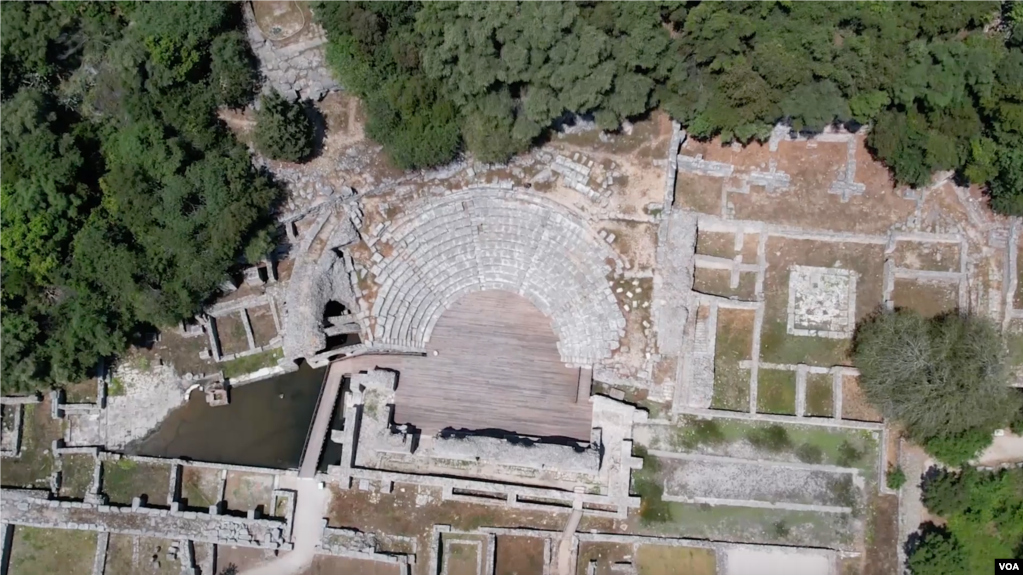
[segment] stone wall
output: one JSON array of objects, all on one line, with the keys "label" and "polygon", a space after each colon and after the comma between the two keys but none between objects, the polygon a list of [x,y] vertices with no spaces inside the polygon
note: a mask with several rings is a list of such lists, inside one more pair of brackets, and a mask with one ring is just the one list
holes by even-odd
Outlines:
[{"label": "stone wall", "polygon": [[289,550],[293,546],[283,538],[285,523],[275,520],[246,518],[179,510],[174,503],[170,510],[134,506],[130,507],[69,501],[52,500],[35,493],[3,488],[0,492],[0,513],[6,523],[44,528],[69,529],[114,533],[179,540],[183,539],[208,543],[282,550]]}]

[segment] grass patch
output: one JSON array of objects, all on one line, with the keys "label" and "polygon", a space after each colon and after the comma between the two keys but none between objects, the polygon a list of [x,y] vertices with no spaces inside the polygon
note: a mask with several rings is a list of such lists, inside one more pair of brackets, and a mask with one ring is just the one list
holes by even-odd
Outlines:
[{"label": "grass patch", "polygon": [[221,368],[226,379],[234,378],[251,373],[263,368],[276,366],[283,355],[282,348],[275,348],[275,349],[247,356],[229,361],[221,364]]},{"label": "grass patch", "polygon": [[714,371],[714,391],[711,403],[711,408],[745,412],[749,410],[750,376],[749,370],[740,368],[739,361],[751,359],[752,331],[754,312],[747,310],[739,310],[719,308],[717,322]]},{"label": "grass patch", "polygon": [[832,417],[834,413],[833,390],[833,379],[831,374],[821,374],[812,373],[807,374],[806,389],[805,415],[817,417]]},{"label": "grass patch", "polygon": [[48,395],[41,404],[24,405],[21,455],[16,459],[4,459],[0,469],[0,485],[11,487],[36,488],[48,488],[51,474],[54,468],[54,458],[51,450],[52,441],[62,437],[62,428],[59,420],[54,420],[50,415],[50,401]]},{"label": "grass patch", "polygon": [[170,472],[169,466],[161,466],[145,463],[137,463],[123,458],[117,461],[103,461],[103,477],[102,490],[108,495],[111,502],[116,504],[129,505],[134,497],[145,495],[149,506],[165,506],[167,497]]},{"label": "grass patch", "polygon": [[643,459],[643,468],[632,473],[632,492],[641,498],[640,515],[643,524],[662,523],[672,520],[669,504],[663,501],[663,486],[660,482],[658,475],[660,468],[657,458],[649,455],[643,446],[635,445],[632,454]]},{"label": "grass patch", "polygon": [[711,419],[689,419],[686,424],[674,428],[674,432],[670,439],[671,448],[678,450],[690,450],[701,445],[714,445],[726,442],[727,438],[717,420]]},{"label": "grass patch", "polygon": [[758,375],[757,411],[761,413],[795,415],[795,395],[796,391],[795,372],[778,370],[770,370],[760,369]]},{"label": "grass patch", "polygon": [[113,377],[110,382],[108,386],[108,396],[121,396],[125,395],[125,386],[123,380],[117,377]]},{"label": "grass patch", "polygon": [[761,337],[761,361],[775,363],[802,364],[824,367],[831,367],[837,365],[852,365],[849,355],[851,341],[847,339],[837,339],[809,336],[799,336],[787,334],[787,321],[783,318],[773,321],[765,320]]},{"label": "grass patch", "polygon": [[668,505],[673,522],[659,526],[659,532],[698,538],[704,538],[752,543],[781,543],[814,546],[851,546],[854,542],[855,526],[846,514],[824,514],[812,512],[682,503],[673,502]]},{"label": "grass patch", "polygon": [[94,532],[73,530],[43,529],[24,526],[16,526],[11,551],[11,574],[37,574],[86,575],[91,574],[98,536]]},{"label": "grass patch", "polygon": [[876,460],[878,445],[875,433],[865,430],[851,430],[808,425],[758,422],[718,417],[710,420],[702,420],[691,417],[680,419],[679,424],[661,427],[664,431],[654,436],[652,443],[662,445],[669,450],[747,457],[738,451],[730,452],[730,445],[747,442],[761,450],[760,457],[769,460],[792,461],[794,457],[807,462],[860,468],[868,478],[876,474]]}]

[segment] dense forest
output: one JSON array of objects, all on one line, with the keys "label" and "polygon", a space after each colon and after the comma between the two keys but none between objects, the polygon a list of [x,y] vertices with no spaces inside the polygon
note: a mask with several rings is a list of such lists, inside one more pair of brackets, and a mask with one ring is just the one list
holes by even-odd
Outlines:
[{"label": "dense forest", "polygon": [[166,326],[200,311],[200,306],[227,277],[227,271],[245,258],[261,258],[270,249],[271,210],[281,193],[271,180],[253,169],[248,150],[234,140],[216,117],[217,106],[245,106],[258,90],[255,62],[242,32],[239,5],[219,2],[119,3],[80,2],[44,3],[0,3],[2,30],[2,167],[0,189],[2,224],[2,391],[22,391],[78,380],[95,366],[99,357],[119,353],[145,326]]},{"label": "dense forest", "polygon": [[323,2],[315,10],[331,41],[328,55],[343,85],[364,97],[368,107],[368,134],[384,144],[399,166],[414,168],[444,163],[465,148],[484,161],[501,161],[543,139],[548,131],[573,113],[591,115],[599,126],[609,130],[658,106],[670,112],[694,137],[744,141],[766,138],[776,121],[787,121],[794,129],[812,131],[833,123],[871,124],[869,145],[900,182],[921,186],[938,170],[956,170],[961,180],[988,185],[995,210],[1023,215],[1023,3],[971,2],[777,2],[704,3],[602,2],[483,3]]}]

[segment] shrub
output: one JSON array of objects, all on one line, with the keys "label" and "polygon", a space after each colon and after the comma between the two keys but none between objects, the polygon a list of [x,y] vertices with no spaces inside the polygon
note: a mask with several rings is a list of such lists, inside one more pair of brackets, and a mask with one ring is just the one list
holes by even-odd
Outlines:
[{"label": "shrub", "polygon": [[633,492],[641,498],[640,516],[644,524],[666,522],[671,520],[670,506],[663,499],[663,487],[658,480],[659,462],[655,457],[649,456],[645,447],[640,445],[634,445],[633,456],[643,458],[643,469],[633,472]]},{"label": "shrub", "polygon": [[299,103],[286,101],[276,90],[263,97],[261,107],[257,115],[257,123],[255,133],[255,146],[261,153],[272,159],[293,162],[303,162],[312,154],[314,133],[312,123]]},{"label": "shrub", "polygon": [[753,429],[747,432],[746,437],[749,442],[755,447],[763,449],[772,452],[780,452],[791,448],[791,442],[786,429],[782,425],[774,424],[767,427]]},{"label": "shrub", "polygon": [[846,439],[839,447],[837,461],[838,465],[845,467],[852,467],[856,465],[864,455],[864,452]]},{"label": "shrub", "polygon": [[905,474],[901,466],[896,465],[894,466],[889,466],[886,476],[886,483],[888,487],[893,490],[899,490],[906,483],[907,479]]},{"label": "shrub", "polygon": [[992,442],[992,432],[981,429],[972,429],[960,433],[939,435],[927,438],[923,441],[923,445],[927,452],[948,465],[959,466],[969,461],[975,457]]},{"label": "shrub", "polygon": [[966,556],[962,547],[953,534],[943,528],[937,527],[930,523],[921,528],[921,533],[912,546],[907,558],[907,566],[912,575],[964,575],[968,573]]},{"label": "shrub", "polygon": [[710,419],[695,419],[689,421],[675,434],[673,444],[678,448],[682,448],[691,449],[703,444],[707,444],[711,445],[723,443],[726,438],[717,421]]},{"label": "shrub", "polygon": [[820,464],[823,460],[823,452],[820,447],[808,443],[804,443],[797,448],[796,454],[801,462],[813,464]]}]

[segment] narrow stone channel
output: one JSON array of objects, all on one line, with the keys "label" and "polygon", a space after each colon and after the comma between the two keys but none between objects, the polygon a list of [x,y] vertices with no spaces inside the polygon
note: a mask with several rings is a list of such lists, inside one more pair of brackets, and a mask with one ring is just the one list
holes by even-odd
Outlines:
[{"label": "narrow stone channel", "polygon": [[193,392],[185,404],[172,412],[149,437],[126,446],[127,453],[163,457],[180,457],[203,461],[282,468],[298,467],[307,431],[313,416],[324,371],[303,365],[298,371],[231,389],[229,406],[209,407],[200,391]]}]

